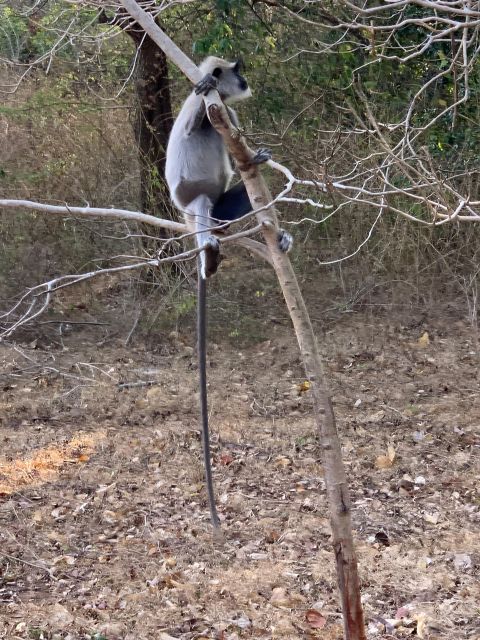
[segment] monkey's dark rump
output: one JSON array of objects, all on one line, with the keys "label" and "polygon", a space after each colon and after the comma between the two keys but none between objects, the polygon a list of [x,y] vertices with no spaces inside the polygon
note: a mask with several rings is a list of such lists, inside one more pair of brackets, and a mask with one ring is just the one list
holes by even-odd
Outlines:
[{"label": "monkey's dark rump", "polygon": [[252,211],[252,207],[246,190],[244,184],[240,182],[222,194],[213,206],[211,217],[216,220],[221,221],[232,221],[238,219]]}]

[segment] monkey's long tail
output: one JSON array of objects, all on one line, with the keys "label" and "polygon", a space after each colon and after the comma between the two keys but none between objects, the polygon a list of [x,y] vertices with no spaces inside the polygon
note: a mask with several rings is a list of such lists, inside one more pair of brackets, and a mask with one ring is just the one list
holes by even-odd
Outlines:
[{"label": "monkey's long tail", "polygon": [[197,319],[198,361],[200,392],[200,401],[202,432],[202,440],[206,483],[212,524],[214,528],[220,528],[220,523],[216,509],[210,455],[210,446],[208,416],[207,377],[206,350],[206,338],[207,328],[206,309],[207,283],[206,279],[202,278],[200,258],[197,259],[198,282]]}]

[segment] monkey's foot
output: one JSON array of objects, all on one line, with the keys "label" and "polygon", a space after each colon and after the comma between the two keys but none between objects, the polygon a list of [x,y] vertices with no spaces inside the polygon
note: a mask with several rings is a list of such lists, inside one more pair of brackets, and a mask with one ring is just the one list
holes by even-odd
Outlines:
[{"label": "monkey's foot", "polygon": [[197,95],[202,94],[206,96],[212,89],[217,89],[217,78],[210,74],[206,74],[195,86],[195,92]]},{"label": "monkey's foot", "polygon": [[266,162],[271,159],[272,155],[272,153],[270,149],[266,148],[259,148],[251,160],[252,165],[253,164],[261,164]]},{"label": "monkey's foot", "polygon": [[288,253],[291,249],[293,245],[293,237],[289,233],[282,229],[279,229],[277,236],[277,240],[279,249],[284,253]]},{"label": "monkey's foot", "polygon": [[204,259],[202,267],[202,277],[206,279],[215,274],[217,270],[222,258],[220,254],[220,243],[218,239],[211,235],[205,242],[203,246],[204,255]]}]

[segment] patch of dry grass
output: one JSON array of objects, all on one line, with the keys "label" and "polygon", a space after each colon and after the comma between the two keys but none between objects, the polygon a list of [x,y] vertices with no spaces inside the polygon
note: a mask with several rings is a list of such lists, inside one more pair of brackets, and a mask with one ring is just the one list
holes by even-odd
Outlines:
[{"label": "patch of dry grass", "polygon": [[51,446],[39,449],[32,455],[27,458],[8,461],[0,461],[0,494],[9,495],[20,490],[35,487],[47,482],[53,481],[64,467],[69,464],[86,463],[100,441],[105,438],[105,433],[101,431],[87,434],[79,434],[65,444]]}]

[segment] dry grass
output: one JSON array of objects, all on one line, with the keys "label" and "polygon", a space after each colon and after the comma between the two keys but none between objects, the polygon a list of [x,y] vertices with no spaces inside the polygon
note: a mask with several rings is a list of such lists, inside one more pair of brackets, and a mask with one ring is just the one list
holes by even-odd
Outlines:
[{"label": "dry grass", "polygon": [[[98,383],[86,386],[62,375],[13,378],[1,414],[2,450],[17,460],[35,459],[39,448],[64,452],[51,480],[3,497],[0,507],[3,582],[0,591],[5,611],[0,614],[7,638],[43,637],[49,640],[92,638],[101,633],[109,640],[148,640],[170,636],[182,640],[237,640],[241,638],[340,639],[341,631],[319,447],[311,415],[309,393],[299,393],[303,377],[293,341],[272,322],[269,342],[238,350],[233,346],[212,347],[209,371],[215,478],[224,537],[212,540],[202,474],[191,344],[187,333],[180,334],[167,355],[113,344],[101,349],[66,341],[70,351],[55,351],[57,371],[72,372],[73,357],[92,362],[120,380],[155,379],[154,387],[119,390],[98,371]],[[467,325],[449,318],[411,326],[350,316],[322,341],[353,496],[353,513],[369,638],[424,638],[430,640],[474,639],[478,620],[478,423],[478,361]],[[13,372],[18,353],[4,350],[4,370]],[[73,445],[79,433],[91,435],[88,452]],[[310,609],[320,612],[323,628],[312,627]],[[379,465],[378,459],[393,449],[391,464]],[[82,465],[67,462],[88,454]],[[57,447],[61,438],[67,438],[68,448]],[[37,350],[29,355],[39,359],[43,354]],[[429,341],[419,339],[428,330]]]},{"label": "dry grass", "polygon": [[90,456],[98,444],[106,435],[102,432],[77,435],[68,442],[62,445],[54,445],[37,450],[28,458],[9,461],[0,461],[0,494],[4,496],[40,486],[45,483],[54,481],[65,466],[69,464],[75,464],[88,462]]}]

